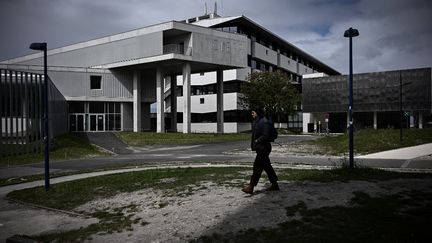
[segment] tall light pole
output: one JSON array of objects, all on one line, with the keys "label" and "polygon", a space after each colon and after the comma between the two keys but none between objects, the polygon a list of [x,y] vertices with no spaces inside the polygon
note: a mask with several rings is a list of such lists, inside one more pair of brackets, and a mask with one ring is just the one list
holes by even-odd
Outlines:
[{"label": "tall light pole", "polygon": [[352,53],[352,37],[360,36],[359,35],[359,31],[356,29],[350,28],[344,32],[344,37],[350,38],[349,39],[349,92],[349,144],[349,165],[352,170],[354,167],[354,156],[353,152],[354,148],[353,139],[353,119],[352,115],[353,105],[353,74]]},{"label": "tall light pole", "polygon": [[33,50],[45,51],[44,52],[44,94],[43,98],[44,116],[44,140],[45,144],[44,155],[45,179],[45,190],[48,191],[49,189],[50,184],[49,177],[49,134],[48,113],[49,115],[48,108],[48,86],[47,63],[47,43],[43,42],[45,43],[32,43],[29,48]]}]

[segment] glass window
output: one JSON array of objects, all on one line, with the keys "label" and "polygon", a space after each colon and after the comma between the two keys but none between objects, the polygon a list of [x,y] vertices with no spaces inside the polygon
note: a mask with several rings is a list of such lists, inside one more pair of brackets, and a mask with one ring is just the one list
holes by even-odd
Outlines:
[{"label": "glass window", "polygon": [[89,102],[89,113],[104,113],[104,102]]},{"label": "glass window", "polygon": [[205,103],[205,99],[204,98],[200,98],[200,104],[204,104]]},{"label": "glass window", "polygon": [[90,89],[101,89],[101,82],[102,76],[91,75],[90,78]]},{"label": "glass window", "polygon": [[84,113],[85,111],[84,106],[84,102],[76,101],[73,101],[69,102],[69,113]]}]

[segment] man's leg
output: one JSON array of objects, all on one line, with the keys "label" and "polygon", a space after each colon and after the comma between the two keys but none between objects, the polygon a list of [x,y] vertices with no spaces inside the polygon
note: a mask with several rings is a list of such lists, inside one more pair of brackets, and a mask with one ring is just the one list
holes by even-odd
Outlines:
[{"label": "man's leg", "polygon": [[257,185],[262,173],[263,169],[263,161],[265,158],[265,154],[261,152],[258,152],[254,162],[253,169],[253,173],[251,177],[250,184],[250,185],[255,186]]}]

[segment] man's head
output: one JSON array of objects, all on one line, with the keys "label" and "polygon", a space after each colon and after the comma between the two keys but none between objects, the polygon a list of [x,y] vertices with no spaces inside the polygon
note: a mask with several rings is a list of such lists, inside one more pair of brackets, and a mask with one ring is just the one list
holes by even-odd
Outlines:
[{"label": "man's head", "polygon": [[264,109],[260,108],[256,108],[252,110],[252,115],[253,119],[256,119],[258,117],[263,117],[264,115]]}]

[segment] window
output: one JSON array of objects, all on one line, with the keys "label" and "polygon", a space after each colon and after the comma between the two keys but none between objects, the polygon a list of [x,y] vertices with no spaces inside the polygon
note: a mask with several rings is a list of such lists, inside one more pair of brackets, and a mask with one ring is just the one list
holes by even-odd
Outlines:
[{"label": "window", "polygon": [[205,99],[204,98],[200,98],[200,104],[204,104],[205,103]]},{"label": "window", "polygon": [[206,73],[202,72],[201,71],[200,76],[204,76],[204,74]]},{"label": "window", "polygon": [[90,89],[101,89],[101,82],[102,76],[98,76],[92,75],[90,77]]},{"label": "window", "polygon": [[270,54],[269,53],[268,49],[267,51],[266,49],[266,55]]}]

